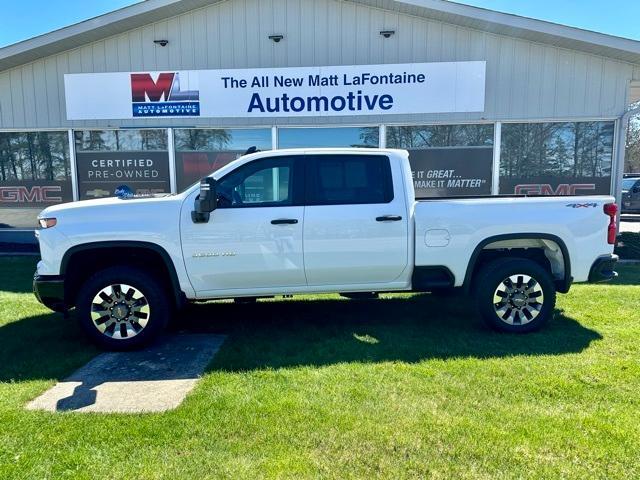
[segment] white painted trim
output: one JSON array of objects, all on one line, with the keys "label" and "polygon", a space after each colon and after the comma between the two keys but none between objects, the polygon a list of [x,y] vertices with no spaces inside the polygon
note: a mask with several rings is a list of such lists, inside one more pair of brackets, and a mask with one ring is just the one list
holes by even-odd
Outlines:
[{"label": "white painted trim", "polygon": [[275,125],[279,129],[317,129],[340,128],[370,128],[375,127],[381,125],[377,122],[375,123],[363,124],[359,123],[353,124],[348,123],[342,124],[329,123],[325,124],[312,124],[306,125],[302,124],[280,125]]},{"label": "white painted trim", "polygon": [[619,117],[556,117],[554,118],[524,119],[516,120],[512,119],[506,120],[498,120],[502,123],[571,123],[594,122],[616,121]]},{"label": "white painted trim", "polygon": [[76,159],[75,142],[74,134],[72,129],[67,130],[68,134],[69,152],[70,169],[72,189],[72,197],[73,201],[79,201],[79,195],[78,184]]},{"label": "white painted trim", "polygon": [[[513,119],[445,120],[431,121],[390,121],[370,123],[348,123],[300,124],[275,124],[271,125],[267,124],[251,126],[241,125],[230,125],[218,126],[202,125],[180,126],[133,126],[121,127],[107,126],[83,127],[73,129],[78,131],[139,130],[154,130],[171,128],[176,129],[231,130],[250,130],[290,128],[361,128],[381,126],[419,126],[493,124],[497,122],[506,123],[556,123],[579,122],[616,121],[621,117],[564,117],[550,118],[546,117]],[[0,128],[0,133],[12,132],[67,131],[69,128]]]},{"label": "white painted trim", "polygon": [[[428,121],[384,122],[385,127],[406,126],[429,126],[452,125],[478,125],[495,124],[496,122],[507,123],[571,123],[603,121],[615,121],[619,117],[583,117],[577,118],[560,117],[556,118],[546,118],[512,119],[505,120],[501,119],[495,119],[489,120],[485,119],[473,120],[450,120]],[[370,124],[360,126],[374,126]]]},{"label": "white painted trim", "polygon": [[132,127],[105,126],[99,126],[95,127],[88,127],[74,128],[73,131],[133,131],[137,130],[141,131],[146,130],[165,130],[168,128],[179,128],[181,127],[155,126],[136,126]]},{"label": "white painted trim", "polygon": [[386,125],[382,123],[379,127],[379,148],[386,148]]},{"label": "white painted trim", "polygon": [[170,190],[173,195],[177,193],[176,162],[175,161],[175,153],[174,128],[168,128],[167,131],[168,138],[167,139],[168,156],[169,162],[169,170]]},{"label": "white painted trim", "polygon": [[499,195],[500,168],[501,152],[501,129],[502,125],[501,122],[496,122],[494,126],[494,136],[493,155],[492,172],[492,176],[491,195]]},{"label": "white painted trim", "polygon": [[15,133],[48,132],[65,132],[69,130],[68,128],[0,128],[0,133]]},{"label": "white painted trim", "polygon": [[[618,177],[622,178],[624,171],[624,151],[621,151],[621,140],[622,142],[622,149],[626,151],[626,133],[622,139],[620,129],[623,128],[621,119],[616,119],[614,127],[614,137],[612,153],[612,163],[610,183],[610,191],[616,198],[616,203],[621,206],[621,181],[619,182],[618,181]],[[618,196],[618,183],[620,184],[620,191]],[[621,154],[622,154],[623,162],[619,161]]]},{"label": "white painted trim", "polygon": [[278,127],[274,125],[271,128],[271,141],[272,145],[271,146],[272,150],[277,150],[278,148]]}]

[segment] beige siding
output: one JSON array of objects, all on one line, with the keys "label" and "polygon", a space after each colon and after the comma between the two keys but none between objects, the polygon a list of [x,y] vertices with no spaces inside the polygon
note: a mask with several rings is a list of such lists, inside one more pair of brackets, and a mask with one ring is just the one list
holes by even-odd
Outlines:
[{"label": "beige siding", "polygon": [[[0,73],[0,128],[50,128],[91,126],[154,125],[155,120],[68,122],[64,108],[63,73],[180,69],[252,68],[297,66],[480,60],[487,60],[487,93],[485,113],[351,117],[262,120],[232,119],[161,120],[161,124],[188,125],[200,124],[215,125],[344,123],[413,122],[563,118],[614,117],[622,114],[627,103],[629,80],[640,79],[640,67],[587,54],[488,33],[345,1],[329,0],[228,0],[66,52]],[[286,38],[277,45],[266,38],[271,33],[282,33]],[[153,45],[153,39],[167,38],[171,43],[165,48]],[[384,29],[396,30],[396,35],[384,40],[378,33]]]}]

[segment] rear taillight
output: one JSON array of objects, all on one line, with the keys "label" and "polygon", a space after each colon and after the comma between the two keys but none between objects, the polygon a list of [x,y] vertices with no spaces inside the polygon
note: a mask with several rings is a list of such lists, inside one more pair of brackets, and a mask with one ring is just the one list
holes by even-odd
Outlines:
[{"label": "rear taillight", "polygon": [[614,203],[608,203],[610,204],[605,204],[603,209],[604,213],[610,217],[610,222],[608,226],[607,237],[608,244],[614,245],[616,244],[617,230],[617,218],[618,206]]}]

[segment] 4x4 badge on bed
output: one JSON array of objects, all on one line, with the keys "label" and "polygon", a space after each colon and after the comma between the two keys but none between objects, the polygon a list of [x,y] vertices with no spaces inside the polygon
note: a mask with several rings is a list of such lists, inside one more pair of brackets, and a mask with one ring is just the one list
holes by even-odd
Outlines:
[{"label": "4x4 badge on bed", "polygon": [[566,207],[577,208],[595,208],[597,207],[597,203],[570,203],[566,205]]}]

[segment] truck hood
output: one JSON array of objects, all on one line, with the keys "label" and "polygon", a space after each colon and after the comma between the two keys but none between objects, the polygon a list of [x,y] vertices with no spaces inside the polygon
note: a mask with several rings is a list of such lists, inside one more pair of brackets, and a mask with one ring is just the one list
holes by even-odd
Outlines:
[{"label": "truck hood", "polygon": [[116,197],[111,197],[65,203],[48,207],[41,211],[37,218],[64,217],[77,214],[82,215],[86,214],[90,215],[94,212],[103,211],[112,211],[125,212],[133,206],[136,206],[135,210],[139,212],[139,207],[147,206],[151,207],[168,203],[173,203],[181,201],[178,196],[167,194],[154,196],[136,197],[123,199]]}]

